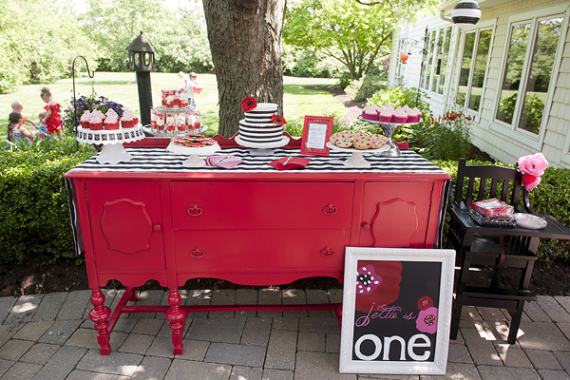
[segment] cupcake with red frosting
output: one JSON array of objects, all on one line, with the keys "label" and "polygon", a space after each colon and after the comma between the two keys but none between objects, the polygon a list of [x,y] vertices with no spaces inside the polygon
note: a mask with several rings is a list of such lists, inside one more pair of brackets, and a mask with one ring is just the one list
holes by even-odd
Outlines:
[{"label": "cupcake with red frosting", "polygon": [[117,113],[112,109],[109,109],[105,115],[104,128],[104,129],[109,130],[115,130],[119,128],[119,117]]},{"label": "cupcake with red frosting", "polygon": [[91,116],[89,122],[89,128],[92,130],[102,130],[103,128],[103,123],[105,119],[105,115],[101,112],[99,110],[95,110],[91,112]]},{"label": "cupcake with red frosting", "polygon": [[407,123],[408,119],[408,116],[404,110],[400,107],[398,107],[394,112],[393,118],[393,122],[398,123]]},{"label": "cupcake with red frosting", "polygon": [[120,119],[122,128],[131,128],[138,124],[138,118],[135,117],[134,113],[130,110],[126,109],[123,113],[123,115]]},{"label": "cupcake with red frosting", "polygon": [[90,129],[90,125],[91,113],[89,110],[86,110],[83,114],[80,119],[80,124],[82,128]]}]

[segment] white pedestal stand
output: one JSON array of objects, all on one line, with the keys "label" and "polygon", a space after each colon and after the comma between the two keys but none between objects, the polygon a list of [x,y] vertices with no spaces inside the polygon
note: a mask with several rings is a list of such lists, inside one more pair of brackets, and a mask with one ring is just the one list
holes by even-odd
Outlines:
[{"label": "white pedestal stand", "polygon": [[363,153],[373,153],[384,152],[389,151],[390,147],[387,143],[381,147],[377,149],[359,150],[355,148],[342,148],[335,145],[330,142],[327,142],[326,146],[333,150],[337,151],[348,152],[352,152],[352,155],[344,163],[345,166],[351,168],[370,168],[371,164],[364,158]]},{"label": "white pedestal stand", "polygon": [[361,119],[372,124],[377,124],[383,129],[385,136],[389,139],[386,145],[390,146],[388,150],[382,153],[382,155],[389,156],[400,156],[401,154],[400,150],[394,143],[392,139],[393,134],[400,126],[404,125],[408,126],[415,125],[419,124],[421,121],[416,122],[412,123],[400,123],[384,122],[369,120],[363,118]]},{"label": "white pedestal stand", "polygon": [[219,150],[221,150],[221,148],[217,142],[215,144],[202,147],[190,147],[184,146],[177,144],[171,141],[166,150],[173,153],[187,155],[190,157],[181,164],[185,167],[203,167],[207,165],[204,159],[200,158],[200,155],[205,155],[214,153]]},{"label": "white pedestal stand", "polygon": [[99,144],[103,146],[102,150],[96,160],[101,164],[109,164],[114,165],[120,162],[130,162],[131,156],[124,148],[123,143],[128,143],[144,139],[145,137],[141,124],[131,128],[120,128],[116,130],[92,130],[78,127],[77,132],[77,141],[81,143]]},{"label": "white pedestal stand", "polygon": [[277,142],[271,143],[253,143],[246,141],[241,140],[239,135],[234,139],[239,145],[250,148],[255,148],[250,151],[251,155],[258,156],[267,156],[272,154],[272,148],[276,148],[284,146],[288,144],[290,140],[288,136],[283,136],[282,140]]}]

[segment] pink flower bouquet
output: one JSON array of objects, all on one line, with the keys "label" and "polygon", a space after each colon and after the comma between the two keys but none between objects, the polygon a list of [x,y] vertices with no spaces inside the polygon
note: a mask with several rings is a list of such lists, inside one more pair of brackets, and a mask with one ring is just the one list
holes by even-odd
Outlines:
[{"label": "pink flower bouquet", "polygon": [[523,175],[523,184],[528,191],[533,190],[541,181],[541,177],[548,166],[548,162],[542,153],[538,153],[534,155],[525,156],[518,159],[518,166],[520,171]]}]

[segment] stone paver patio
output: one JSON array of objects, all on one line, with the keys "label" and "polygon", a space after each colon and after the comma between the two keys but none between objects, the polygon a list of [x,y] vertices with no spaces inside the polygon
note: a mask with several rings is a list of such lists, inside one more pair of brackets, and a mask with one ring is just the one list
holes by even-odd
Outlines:
[{"label": "stone paver patio", "polygon": [[[446,376],[415,376],[339,374],[339,358],[340,330],[332,311],[287,311],[194,313],[189,316],[184,334],[184,355],[173,356],[168,323],[162,314],[123,315],[111,335],[112,354],[108,356],[99,355],[96,333],[88,316],[90,291],[0,298],[0,380],[139,380],[143,379],[226,380],[401,379],[417,379],[519,380],[526,379],[549,380],[570,379],[570,297],[539,296],[537,302],[525,304],[525,313],[516,344],[509,345],[505,343],[510,317],[505,310],[464,307],[458,339],[451,342]],[[278,290],[269,288],[257,291],[252,289],[182,292],[184,304],[221,304],[260,303],[273,304],[341,302],[341,290]],[[162,291],[142,292],[138,303],[166,303],[167,294]],[[113,308],[123,292],[119,290],[105,290],[106,304]]]}]

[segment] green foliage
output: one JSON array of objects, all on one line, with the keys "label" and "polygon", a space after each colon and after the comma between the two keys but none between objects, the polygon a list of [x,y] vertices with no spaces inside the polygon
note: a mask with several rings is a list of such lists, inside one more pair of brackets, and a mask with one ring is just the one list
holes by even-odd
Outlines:
[{"label": "green foliage", "polygon": [[73,98],[70,101],[70,106],[64,109],[64,113],[62,120],[64,127],[68,130],[74,130],[75,126],[79,126],[81,117],[85,111],[91,111],[98,110],[104,114],[110,109],[112,109],[121,117],[124,111],[124,106],[121,104],[113,101],[103,96],[97,96],[94,92],[90,97],[82,96],[77,99],[77,121],[75,117],[75,111]]},{"label": "green foliage", "polygon": [[87,0],[87,10],[78,17],[83,29],[98,46],[99,60],[101,69],[111,71],[128,71],[128,56],[126,49],[139,34],[143,27],[144,34],[156,50],[155,58],[158,70],[163,72],[192,71],[200,72],[213,68],[205,26],[201,21],[203,14],[202,8],[194,3],[194,9],[189,10],[181,9],[176,13],[170,10],[161,0],[125,0],[121,1],[105,0]]},{"label": "green foliage", "polygon": [[371,75],[365,75],[360,79],[356,81],[351,81],[349,85],[345,89],[346,94],[350,96],[353,101],[363,101],[369,98],[377,92],[387,88],[387,82],[379,76]]},{"label": "green foliage", "polygon": [[[303,131],[304,121],[304,117],[300,117],[289,120],[287,120],[287,124],[285,126],[285,131],[289,133],[289,135],[297,137],[302,137]],[[325,111],[321,116],[334,118],[333,125],[333,133],[346,128],[346,126],[341,122],[342,114],[329,111]]]},{"label": "green foliage", "polygon": [[[400,127],[393,135],[394,140],[401,141],[407,140],[411,146],[422,146],[419,141],[416,141],[418,135],[417,131],[429,123],[429,119],[432,118],[432,112],[427,101],[429,97],[426,92],[413,87],[410,88],[398,87],[384,89],[377,92],[369,99],[369,103],[373,103],[380,105],[391,103],[394,108],[401,107],[407,105],[411,108],[417,107],[422,114],[421,121],[417,126],[404,127]],[[379,126],[376,131],[372,130],[370,131],[380,132]]]},{"label": "green foliage", "polygon": [[392,32],[399,23],[414,20],[420,9],[436,4],[433,0],[418,1],[414,0],[402,0],[391,2],[381,2],[373,6],[366,6],[352,0],[302,0],[288,6],[285,18],[285,23],[283,37],[287,44],[301,48],[312,49],[334,58],[343,64],[349,73],[352,80],[356,80],[367,74],[377,57],[389,52]]},{"label": "green foliage", "polygon": [[42,0],[0,0],[0,51],[0,93],[7,93],[16,90],[20,85],[28,83],[48,83],[70,75],[72,59],[79,54],[85,55],[89,58],[94,56],[95,47],[81,30],[76,22],[67,22],[74,19],[68,1]]},{"label": "green foliage", "polygon": [[414,130],[414,138],[415,146],[421,148],[422,155],[429,159],[444,160],[457,160],[468,156],[471,146],[470,130],[471,116],[466,116],[461,112],[447,112],[444,116],[437,119],[432,119],[428,125],[424,125]]},{"label": "green foliage", "polygon": [[325,78],[329,78],[341,75],[341,65],[333,60],[314,50],[297,48],[288,45],[284,45],[282,54],[283,70],[284,75],[296,77]]},{"label": "green foliage", "polygon": [[0,263],[22,262],[28,260],[50,260],[55,261],[61,257],[74,257],[73,238],[71,228],[64,174],[94,153],[90,150],[84,150],[71,154],[58,149],[49,151],[36,151],[6,150],[0,151],[0,192],[2,200],[0,204]]}]

